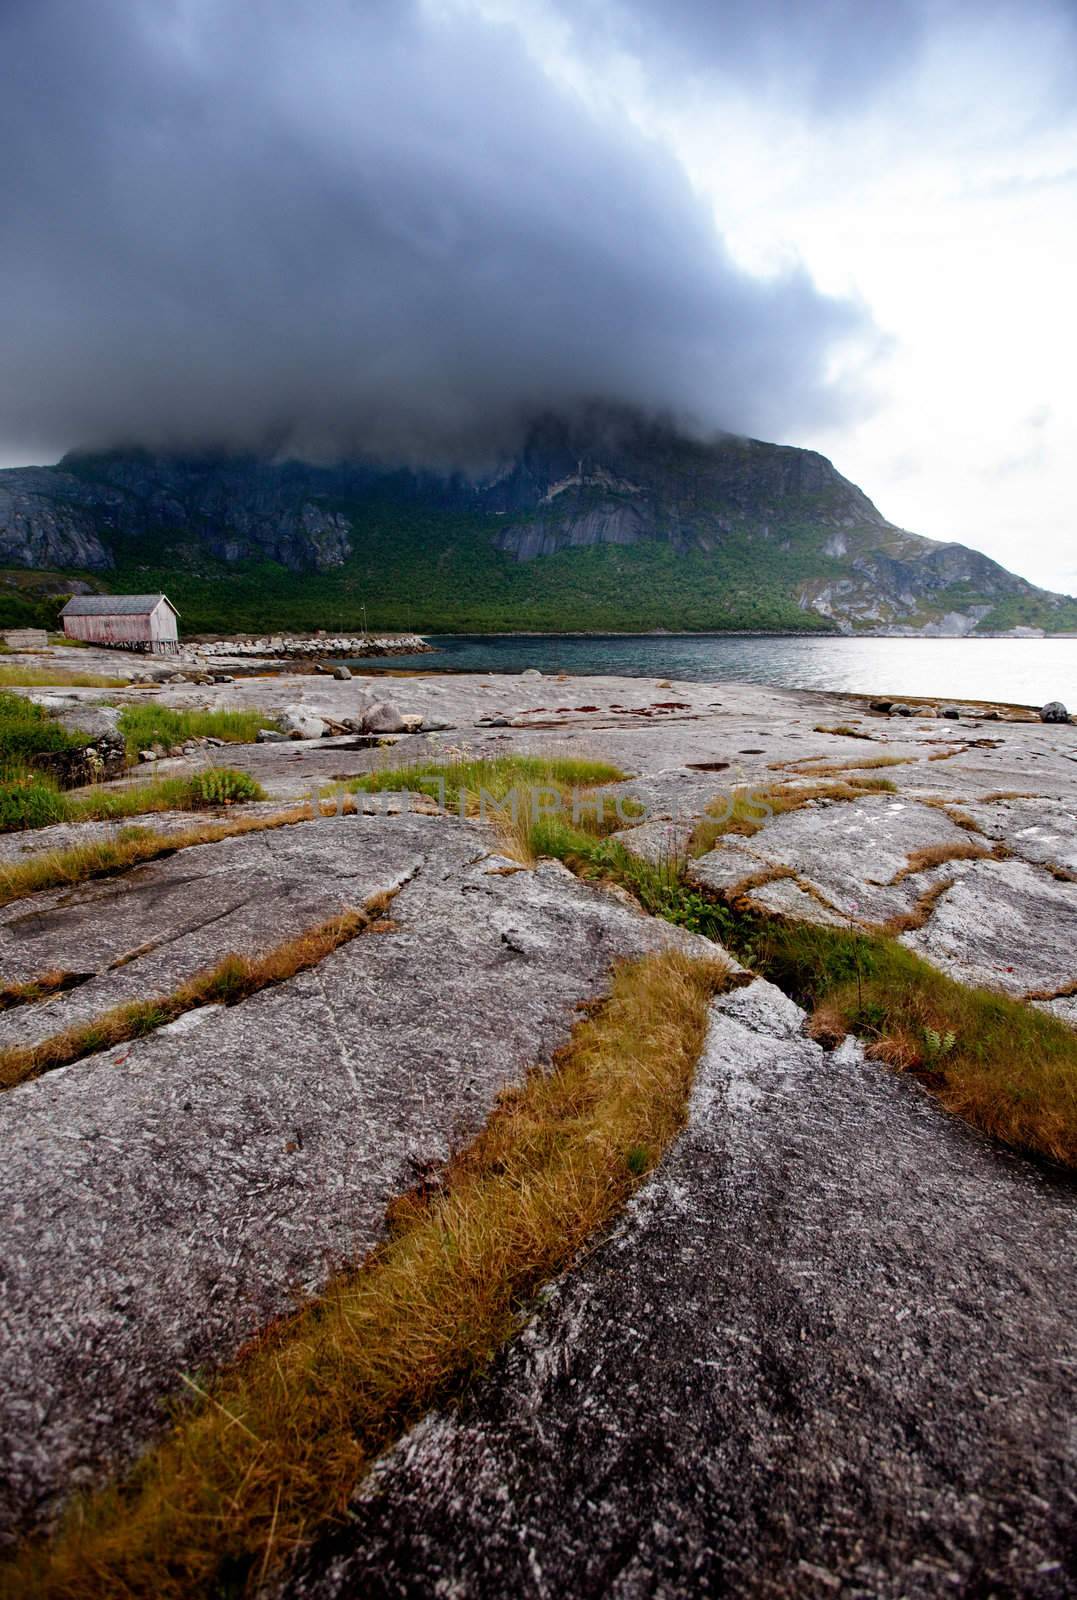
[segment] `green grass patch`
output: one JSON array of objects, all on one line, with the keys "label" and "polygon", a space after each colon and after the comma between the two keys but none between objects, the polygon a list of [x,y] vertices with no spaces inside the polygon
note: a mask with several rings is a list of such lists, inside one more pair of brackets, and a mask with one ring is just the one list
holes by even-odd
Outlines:
[{"label": "green grass patch", "polygon": [[557,756],[513,756],[471,760],[463,759],[446,763],[420,762],[384,768],[348,781],[344,786],[348,792],[412,791],[426,793],[451,809],[471,814],[480,811],[480,804],[501,807],[509,801],[514,790],[522,803],[525,792],[533,797],[544,788],[550,791],[547,803],[572,810],[572,790],[586,793],[598,785],[623,781],[624,773],[610,763]]},{"label": "green grass patch", "polygon": [[254,743],[259,729],[275,726],[274,719],[261,712],[241,710],[197,711],[180,710],[157,704],[126,706],[119,717],[119,730],[125,738],[129,755],[137,756],[138,751],[160,745],[167,749],[195,738],[214,737],[230,743]]},{"label": "green grass patch", "polygon": [[122,787],[100,786],[78,793],[64,793],[46,776],[31,774],[0,784],[0,832],[31,829],[54,824],[116,819],[165,811],[190,811],[267,798],[261,786],[245,772],[227,768],[207,768],[191,776],[166,777]]},{"label": "green grass patch", "polygon": [[892,938],[773,919],[737,917],[727,941],[736,954],[810,1010],[814,1035],[831,1041],[853,1032],[866,1043],[871,1057],[922,1077],[950,1110],[1007,1143],[1070,1165],[1077,1165],[1077,1034],[1056,1018],[996,992],[965,986],[942,973]]},{"label": "green grass patch", "polygon": [[22,696],[0,691],[0,831],[41,826],[64,819],[64,801],[57,784],[47,773],[38,769],[37,763],[67,752],[84,748],[90,741],[88,735],[70,733],[41,708]]}]

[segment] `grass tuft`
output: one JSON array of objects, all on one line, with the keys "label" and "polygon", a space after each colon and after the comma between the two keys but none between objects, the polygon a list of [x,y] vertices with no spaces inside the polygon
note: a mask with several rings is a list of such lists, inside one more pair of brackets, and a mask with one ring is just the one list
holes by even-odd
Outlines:
[{"label": "grass tuft", "polygon": [[828,725],[821,724],[814,725],[813,732],[866,740],[871,740],[875,737],[871,733],[848,724]]},{"label": "grass tuft", "polygon": [[969,840],[951,844],[940,844],[919,849],[910,853],[905,864],[894,876],[890,883],[896,884],[911,876],[952,861],[981,859],[995,855],[995,851]]},{"label": "grass tuft", "polygon": [[356,1270],[342,1272],[319,1299],[254,1342],[231,1371],[207,1388],[187,1379],[192,1399],[169,1434],[142,1459],[128,1481],[74,1507],[54,1542],[27,1547],[7,1570],[12,1591],[54,1600],[97,1600],[104,1594],[169,1600],[252,1587],[321,1525],[345,1520],[353,1487],[378,1454],[433,1405],[451,1400],[520,1326],[538,1288],[567,1266],[596,1231],[607,1224],[682,1127],[712,996],[728,984],[728,966],[668,951],[617,968],[608,1000],[580,1022],[550,1069],[535,1068],[521,1088],[506,1092],[482,1133],[440,1176],[391,1207],[389,1238]]}]

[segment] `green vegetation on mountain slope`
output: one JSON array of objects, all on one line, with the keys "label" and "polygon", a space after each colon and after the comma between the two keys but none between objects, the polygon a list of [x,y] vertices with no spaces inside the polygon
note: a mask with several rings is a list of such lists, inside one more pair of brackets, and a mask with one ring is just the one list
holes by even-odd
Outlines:
[{"label": "green vegetation on mountain slope", "polygon": [[297,574],[273,562],[228,564],[213,558],[198,539],[178,541],[174,532],[114,543],[119,565],[97,585],[121,591],[165,590],[180,610],[184,633],[321,627],[355,631],[365,619],[372,629],[416,629],[430,632],[672,629],[832,629],[825,619],[799,609],[794,595],[799,580],[819,570],[819,557],[806,548],[782,550],[775,539],[753,544],[748,534],[733,535],[717,549],[679,554],[671,545],[653,540],[631,546],[600,545],[569,550],[524,563],[494,548],[492,518],[386,505],[368,508],[355,520],[357,553],[333,571]]}]

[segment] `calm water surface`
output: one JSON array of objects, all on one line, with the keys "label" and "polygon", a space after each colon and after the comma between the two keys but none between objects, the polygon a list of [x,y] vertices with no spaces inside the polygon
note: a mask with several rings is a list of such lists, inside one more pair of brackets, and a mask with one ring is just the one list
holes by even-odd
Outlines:
[{"label": "calm water surface", "polygon": [[809,689],[1007,701],[1038,706],[1050,699],[1060,699],[1077,710],[1077,639],[1007,640],[721,637],[691,635],[570,637],[557,635],[501,636],[428,636],[437,653],[353,661],[359,671],[379,666],[436,671],[517,673],[532,665],[545,673],[564,671],[575,674],[634,676],[703,681],[740,681]]}]

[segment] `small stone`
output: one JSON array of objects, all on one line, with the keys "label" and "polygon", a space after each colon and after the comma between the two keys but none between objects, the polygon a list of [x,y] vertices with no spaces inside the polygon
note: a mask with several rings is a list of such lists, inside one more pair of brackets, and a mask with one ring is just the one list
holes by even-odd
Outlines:
[{"label": "small stone", "polygon": [[953,705],[947,705],[940,708],[939,716],[949,720],[959,720],[962,714],[960,709]]},{"label": "small stone", "polygon": [[909,717],[913,715],[913,708],[908,704],[901,702],[895,702],[890,705],[890,714],[905,717]]},{"label": "small stone", "polygon": [[343,664],[337,664],[332,669],[332,675],[334,679],[341,681],[348,681],[353,677],[350,668]]},{"label": "small stone", "polygon": [[143,762],[152,762],[158,759],[156,751],[152,749],[144,749],[139,751],[139,760]]},{"label": "small stone", "polygon": [[1061,701],[1052,701],[1045,704],[1039,713],[1041,722],[1046,723],[1067,723],[1071,720],[1066,706]]},{"label": "small stone", "polygon": [[421,714],[413,713],[402,713],[402,719],[404,726],[404,731],[411,733],[417,732],[424,726],[424,719]]},{"label": "small stone", "polygon": [[264,728],[257,731],[256,742],[261,743],[287,742],[289,736],[279,730]]},{"label": "small stone", "polygon": [[539,678],[543,675],[540,670],[531,666],[530,668],[524,669],[520,676],[527,678]]}]

